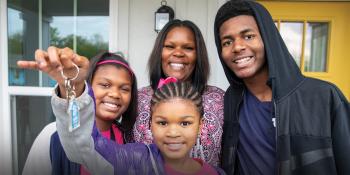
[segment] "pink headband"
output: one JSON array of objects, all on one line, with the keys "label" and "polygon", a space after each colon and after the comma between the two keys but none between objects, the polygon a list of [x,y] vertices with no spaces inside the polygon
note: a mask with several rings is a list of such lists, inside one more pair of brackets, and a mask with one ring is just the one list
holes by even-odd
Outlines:
[{"label": "pink headband", "polygon": [[127,69],[132,77],[133,77],[134,74],[130,67],[126,64],[120,61],[116,60],[104,60],[106,61],[101,61],[97,63],[97,66],[100,65],[111,63],[117,64],[121,65]]}]

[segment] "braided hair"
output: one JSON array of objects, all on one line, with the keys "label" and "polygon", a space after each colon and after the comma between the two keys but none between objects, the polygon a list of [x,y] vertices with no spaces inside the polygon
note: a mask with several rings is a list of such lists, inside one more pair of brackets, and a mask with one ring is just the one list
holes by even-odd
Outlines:
[{"label": "braided hair", "polygon": [[190,100],[197,108],[199,112],[201,117],[203,116],[202,98],[200,93],[190,84],[185,82],[176,82],[174,83],[169,83],[164,85],[160,88],[156,90],[152,97],[151,102],[151,109],[157,104],[159,103],[168,101],[172,99],[179,98],[185,100]]}]

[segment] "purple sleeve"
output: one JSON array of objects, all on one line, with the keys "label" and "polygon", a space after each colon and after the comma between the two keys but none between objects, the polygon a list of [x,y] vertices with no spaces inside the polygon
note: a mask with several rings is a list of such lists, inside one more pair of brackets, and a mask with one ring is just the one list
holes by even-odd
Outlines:
[{"label": "purple sleeve", "polygon": [[151,171],[149,163],[149,155],[147,147],[144,144],[138,143],[118,144],[115,142],[105,138],[100,134],[96,127],[96,123],[94,123],[93,131],[91,135],[94,141],[95,150],[113,166],[115,174],[137,174]]},{"label": "purple sleeve", "polygon": [[[115,142],[108,139],[107,139],[101,135],[96,126],[96,121],[94,121],[94,125],[93,127],[92,134],[91,135],[94,141],[95,150],[104,158],[110,163],[113,165],[115,172],[127,174],[128,170],[138,166],[138,163],[134,163],[136,159],[134,159],[135,155],[137,156],[140,152],[142,152],[147,149],[146,148],[143,144],[126,144],[128,145],[122,144],[118,144]],[[96,109],[95,99],[93,91],[90,85],[88,85],[88,93],[92,98],[94,102],[94,108]]]}]

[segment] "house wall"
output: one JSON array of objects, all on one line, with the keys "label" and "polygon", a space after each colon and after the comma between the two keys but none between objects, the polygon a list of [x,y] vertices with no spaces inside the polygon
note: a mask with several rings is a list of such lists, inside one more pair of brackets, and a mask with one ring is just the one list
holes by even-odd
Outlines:
[{"label": "house wall", "polygon": [[[135,71],[138,81],[139,88],[145,86],[149,85],[148,74],[146,66],[147,64],[148,58],[153,47],[157,34],[154,30],[154,13],[160,6],[160,1],[156,0],[119,0],[117,10],[118,8],[118,29],[117,27],[118,42],[115,47],[110,49],[115,51],[120,50],[126,53],[131,66]],[[214,20],[217,9],[224,1],[202,0],[167,0],[167,5],[173,8],[175,13],[175,18],[184,20],[185,19],[191,20],[200,28],[206,43],[208,51],[211,68],[211,73],[209,81],[209,85],[215,85],[225,90],[228,86],[227,78],[223,78],[224,74],[220,61],[217,55],[213,31]]]}]

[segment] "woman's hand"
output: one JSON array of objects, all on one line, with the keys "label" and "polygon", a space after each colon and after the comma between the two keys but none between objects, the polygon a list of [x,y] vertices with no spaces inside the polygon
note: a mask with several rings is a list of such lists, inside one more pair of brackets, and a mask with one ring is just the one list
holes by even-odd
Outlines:
[{"label": "woman's hand", "polygon": [[[61,76],[61,71],[63,71],[64,75],[69,78],[73,78],[79,72],[79,73],[76,79],[71,82],[75,87],[76,97],[80,96],[84,90],[84,81],[86,77],[89,66],[89,62],[87,58],[74,53],[72,49],[66,47],[62,49],[52,46],[47,49],[47,52],[43,50],[36,50],[35,55],[35,61],[18,61],[17,64],[20,68],[38,70],[43,72],[49,75],[52,79],[56,80],[59,86],[60,90],[61,97],[66,98],[65,79]],[[79,68],[78,72],[74,65],[75,63]]]}]

